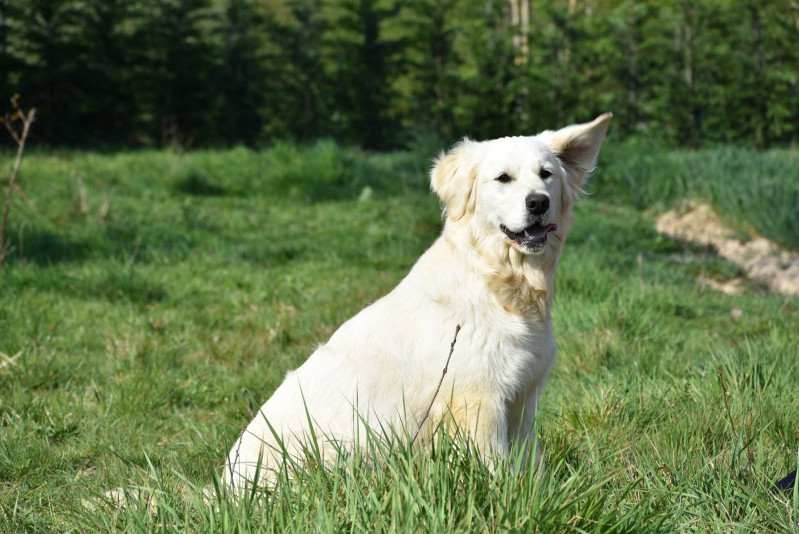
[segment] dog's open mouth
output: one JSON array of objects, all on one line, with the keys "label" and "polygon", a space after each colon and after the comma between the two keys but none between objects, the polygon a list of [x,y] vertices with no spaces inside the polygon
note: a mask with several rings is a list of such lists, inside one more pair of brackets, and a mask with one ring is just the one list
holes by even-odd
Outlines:
[{"label": "dog's open mouth", "polygon": [[545,224],[539,223],[535,223],[518,232],[511,231],[505,225],[500,225],[500,229],[515,243],[524,248],[535,249],[542,247],[546,241],[549,232],[557,231],[557,225],[550,223]]}]

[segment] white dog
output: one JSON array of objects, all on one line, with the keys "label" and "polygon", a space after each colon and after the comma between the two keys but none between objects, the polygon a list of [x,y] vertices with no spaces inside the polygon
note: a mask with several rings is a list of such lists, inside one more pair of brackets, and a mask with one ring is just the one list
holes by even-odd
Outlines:
[{"label": "white dog", "polygon": [[[454,423],[470,438],[489,463],[494,455],[506,455],[513,444],[529,454],[537,399],[556,352],[550,311],[552,303],[556,268],[563,244],[573,222],[572,205],[581,193],[585,177],[593,168],[612,116],[607,112],[593,121],[527,137],[509,137],[481,142],[465,139],[437,159],[431,173],[432,188],[445,204],[447,218],[441,235],[394,290],[347,321],[295,371],[291,372],[260,410],[229,453],[225,482],[236,490],[252,483],[271,481],[287,455],[302,461],[304,447],[318,446],[325,460],[336,459],[336,448],[354,448],[367,437],[366,426],[382,434],[387,428],[401,436],[415,434],[423,421],[419,443],[424,443],[442,419]],[[437,390],[456,326],[462,325],[442,386]]]}]

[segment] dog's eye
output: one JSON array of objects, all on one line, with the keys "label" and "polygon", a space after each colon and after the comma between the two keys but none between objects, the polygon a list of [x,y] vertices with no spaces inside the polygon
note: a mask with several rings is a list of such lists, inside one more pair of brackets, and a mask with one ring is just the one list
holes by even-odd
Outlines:
[{"label": "dog's eye", "polygon": [[546,169],[541,169],[539,173],[540,178],[542,179],[546,179],[551,177],[552,176],[552,172]]},{"label": "dog's eye", "polygon": [[507,174],[508,173],[503,173],[497,177],[496,180],[502,183],[507,183],[512,181],[512,177]]}]

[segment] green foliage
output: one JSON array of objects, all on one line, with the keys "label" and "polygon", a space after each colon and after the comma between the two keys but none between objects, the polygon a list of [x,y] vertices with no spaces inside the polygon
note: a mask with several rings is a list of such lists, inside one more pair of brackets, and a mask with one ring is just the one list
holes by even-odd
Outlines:
[{"label": "green foliage", "polygon": [[265,15],[262,9],[246,0],[230,0],[226,6],[222,25],[216,28],[220,41],[222,66],[216,84],[220,90],[216,97],[224,103],[225,111],[220,119],[212,115],[210,119],[217,122],[213,125],[218,131],[219,137],[216,142],[221,143],[232,136],[235,140],[251,146],[260,139],[265,101],[264,90],[266,86],[267,70],[263,60],[263,39],[259,36]]},{"label": "green foliage", "polygon": [[392,126],[389,114],[392,95],[389,94],[389,76],[392,68],[391,59],[400,43],[388,37],[384,27],[386,22],[397,13],[396,7],[381,0],[342,0],[329,3],[329,31],[326,37],[326,44],[331,55],[335,53],[335,62],[331,62],[329,73],[335,81],[333,109],[338,116],[334,129],[347,140],[355,142],[367,148],[376,148],[390,146]]},{"label": "green foliage", "polygon": [[777,150],[758,152],[753,149],[722,147],[695,151],[683,150],[666,152],[650,142],[635,140],[619,144],[610,143],[605,148],[591,187],[601,198],[615,202],[628,203],[640,208],[669,206],[680,200],[699,199],[709,203],[731,224],[741,230],[754,230],[793,249],[799,249],[799,212],[795,208],[799,203],[799,154],[793,151]]},{"label": "green foliage", "polygon": [[[637,207],[670,203],[684,194],[731,195],[719,206],[751,204],[764,221],[796,206],[787,195],[771,197],[770,182],[794,184],[792,153],[725,149],[666,153],[652,146],[610,145],[590,196],[577,207],[576,222],[559,267],[554,318],[560,354],[541,402],[538,427],[547,467],[542,475],[521,474],[500,463],[492,475],[462,440],[444,441],[432,452],[415,454],[399,443],[375,444],[376,463],[341,462],[328,472],[312,465],[294,481],[282,481],[272,496],[234,502],[222,493],[206,504],[200,491],[219,477],[227,450],[270,392],[346,319],[393,287],[440,231],[440,206],[427,190],[426,168],[437,141],[419,137],[415,153],[369,154],[324,142],[305,148],[283,143],[263,153],[243,148],[185,153],[149,151],[103,155],[70,152],[28,153],[25,188],[33,203],[21,199],[15,204],[14,251],[0,271],[0,531],[169,531],[196,532],[346,530],[669,532],[682,531],[796,531],[797,498],[772,491],[771,483],[796,467],[799,402],[795,381],[796,301],[764,293],[754,285],[735,297],[709,291],[696,281],[697,275],[726,280],[739,271],[709,251],[686,246],[655,233],[652,218]],[[86,509],[82,503],[123,485],[157,494],[158,507],[152,514],[136,499],[127,509]],[[88,212],[74,202],[76,172],[83,177]],[[744,189],[720,188],[725,181],[752,185]],[[773,205],[763,212],[761,194]],[[761,168],[757,181],[746,176]]]},{"label": "green foliage", "polygon": [[282,140],[289,139],[307,141],[330,135],[335,121],[329,99],[333,82],[325,68],[326,64],[322,40],[328,27],[321,1],[310,1],[292,0],[277,3],[265,12],[265,24],[261,31],[265,34],[264,62],[266,73],[264,86],[266,119],[263,124],[263,133],[267,140]]},{"label": "green foliage", "polygon": [[[695,147],[728,143],[765,148],[795,144],[799,133],[799,7],[795,3],[730,0],[689,1],[575,0],[273,0],[258,2],[251,0],[0,0],[0,99],[20,91],[26,105],[40,108],[35,138],[45,144],[90,147],[139,146],[145,147],[260,146],[283,140],[311,141],[332,137],[344,143],[379,149],[398,147],[424,129],[451,141],[466,135],[483,138],[537,131],[592,118],[606,109],[616,113],[615,135],[630,136],[643,133],[672,146]],[[513,20],[514,7],[529,7],[529,24]]]}]

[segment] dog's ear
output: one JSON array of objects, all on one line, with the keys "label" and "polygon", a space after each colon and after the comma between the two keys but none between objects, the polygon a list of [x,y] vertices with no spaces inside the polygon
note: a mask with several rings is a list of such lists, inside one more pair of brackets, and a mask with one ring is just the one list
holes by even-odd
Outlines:
[{"label": "dog's ear", "polygon": [[609,112],[601,115],[589,123],[571,125],[553,132],[545,132],[546,138],[549,144],[570,174],[570,179],[576,182],[571,184],[577,191],[582,187],[585,176],[593,170],[596,163],[600,148],[604,139],[613,115]]},{"label": "dog's ear", "polygon": [[442,152],[435,161],[431,171],[431,188],[439,196],[446,206],[447,212],[451,220],[456,221],[463,217],[470,205],[470,200],[474,197],[473,192],[476,170],[475,147],[477,143],[465,138],[447,152]]}]

